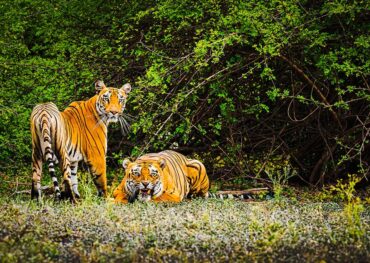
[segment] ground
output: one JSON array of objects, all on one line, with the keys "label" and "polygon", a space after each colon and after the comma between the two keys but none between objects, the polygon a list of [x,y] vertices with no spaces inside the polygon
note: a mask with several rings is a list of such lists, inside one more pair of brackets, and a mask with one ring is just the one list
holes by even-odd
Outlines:
[{"label": "ground", "polygon": [[44,200],[43,204],[39,204],[26,198],[13,197],[0,200],[0,262],[7,262],[159,262],[239,262],[252,261],[295,262],[299,261],[318,262],[322,260],[330,262],[370,262],[370,208],[365,206],[357,219],[352,220],[342,204],[333,202],[300,201],[284,198],[277,200],[246,202],[234,200],[197,199],[178,204],[149,204],[137,203],[126,205],[118,205],[92,197],[85,198],[76,205],[72,205],[67,202],[56,203],[49,199]]}]

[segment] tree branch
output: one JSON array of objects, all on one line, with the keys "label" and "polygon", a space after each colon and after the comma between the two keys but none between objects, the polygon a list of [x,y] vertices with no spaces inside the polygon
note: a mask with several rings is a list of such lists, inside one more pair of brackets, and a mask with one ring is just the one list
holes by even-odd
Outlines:
[{"label": "tree branch", "polygon": [[279,55],[278,57],[290,65],[296,72],[297,73],[311,86],[320,98],[323,103],[327,106],[334,119],[335,119],[342,131],[343,131],[343,128],[341,123],[337,114],[332,108],[331,104],[329,103],[327,99],[316,84],[315,83],[315,82],[310,79],[299,66],[289,59],[283,55]]}]

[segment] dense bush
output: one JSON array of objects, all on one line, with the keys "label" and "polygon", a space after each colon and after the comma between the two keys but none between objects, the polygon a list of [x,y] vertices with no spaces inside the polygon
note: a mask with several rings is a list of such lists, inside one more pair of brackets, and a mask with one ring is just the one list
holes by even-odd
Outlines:
[{"label": "dense bush", "polygon": [[132,128],[129,136],[123,137],[114,126],[110,134],[110,156],[132,155],[174,147],[185,153],[196,153],[207,162],[209,173],[214,176],[222,174],[227,178],[262,175],[265,167],[275,160],[288,163],[296,169],[302,181],[314,184],[322,183],[347,173],[369,174],[369,105],[370,100],[369,77],[369,10],[367,1],[337,1],[333,2],[307,1],[200,1],[174,0],[160,1],[59,1],[20,0],[16,1],[2,1],[0,8],[2,15],[0,49],[0,66],[2,89],[0,97],[0,166],[3,171],[30,163],[30,140],[28,119],[33,106],[42,101],[54,101],[62,109],[74,100],[84,99],[93,95],[93,82],[100,77],[113,87],[130,81],[135,89],[129,100],[127,111],[134,118],[130,120]]}]

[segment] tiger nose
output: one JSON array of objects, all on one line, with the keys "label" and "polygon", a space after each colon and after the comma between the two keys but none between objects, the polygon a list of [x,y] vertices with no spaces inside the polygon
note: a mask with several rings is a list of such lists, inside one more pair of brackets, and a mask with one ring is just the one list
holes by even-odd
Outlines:
[{"label": "tiger nose", "polygon": [[120,112],[117,110],[111,110],[110,113],[114,114],[112,115],[116,115]]},{"label": "tiger nose", "polygon": [[142,185],[146,188],[149,184],[149,182],[142,182]]}]

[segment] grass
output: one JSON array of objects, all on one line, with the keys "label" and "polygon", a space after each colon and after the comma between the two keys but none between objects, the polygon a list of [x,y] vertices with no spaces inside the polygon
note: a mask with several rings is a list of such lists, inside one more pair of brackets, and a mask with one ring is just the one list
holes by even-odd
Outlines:
[{"label": "grass", "polygon": [[[177,204],[136,203],[127,205],[117,205],[108,200],[99,199],[95,195],[96,191],[90,177],[82,172],[79,188],[83,198],[77,205],[72,205],[68,202],[55,202],[49,197],[45,197],[43,203],[32,201],[29,196],[15,195],[16,190],[24,190],[28,188],[25,177],[18,178],[14,186],[9,185],[3,188],[14,192],[0,196],[0,262],[247,262],[251,261],[292,262],[317,262],[321,261],[336,262],[370,262],[370,212],[369,201],[359,201],[355,199],[345,202],[328,192],[315,192],[290,187],[287,193],[290,197],[281,197],[277,200],[246,202],[234,200],[196,199]],[[111,184],[117,184],[119,180],[115,179]]]},{"label": "grass", "polygon": [[0,262],[7,262],[149,262],[195,262],[225,262],[266,261],[295,262],[300,261],[317,262],[323,260],[333,262],[357,262],[370,260],[370,208],[366,206],[360,216],[361,224],[356,235],[351,233],[342,205],[332,202],[293,201],[289,199],[253,202],[245,202],[233,200],[206,200],[198,199],[184,202],[180,204],[150,204],[136,203],[128,205],[117,205],[88,195],[78,204],[74,206],[67,202],[57,203],[47,199],[42,205],[24,198],[9,198],[0,200]]}]

